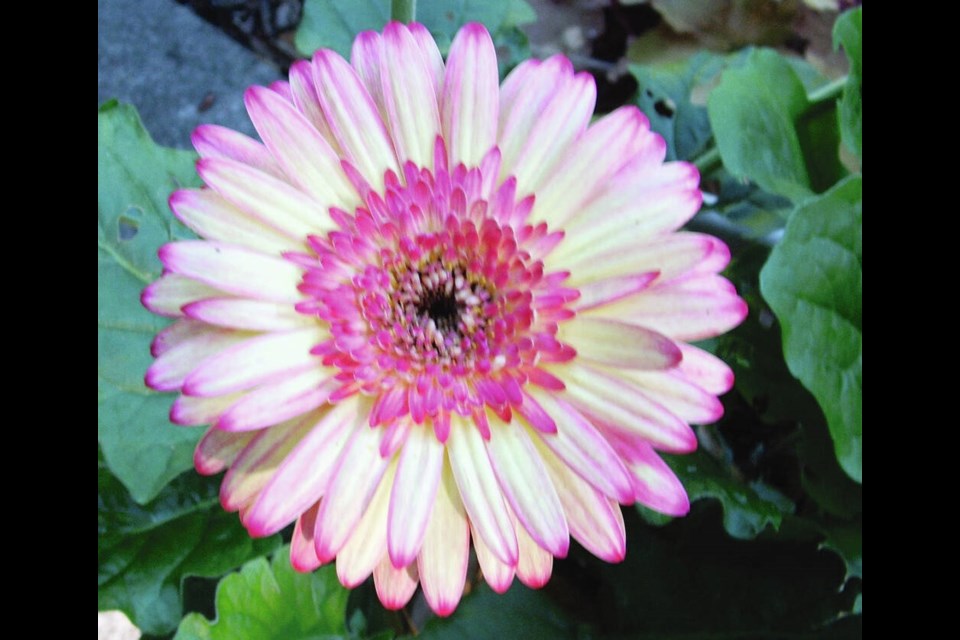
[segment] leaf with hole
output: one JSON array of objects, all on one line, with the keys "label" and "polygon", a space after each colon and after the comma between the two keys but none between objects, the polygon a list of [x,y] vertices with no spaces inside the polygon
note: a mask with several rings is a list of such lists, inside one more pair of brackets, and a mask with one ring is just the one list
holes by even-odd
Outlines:
[{"label": "leaf with hole", "polygon": [[158,147],[150,138],[133,107],[109,101],[98,111],[98,439],[109,467],[140,504],[150,501],[170,479],[192,466],[192,451],[202,432],[170,426],[167,416],[172,397],[146,389],[142,378],[151,361],[149,346],[154,336],[167,322],[145,310],[140,303],[141,290],[161,273],[161,265],[155,254],[159,247],[172,239],[192,236],[167,210],[167,197],[177,187],[199,184],[194,169],[194,153]]},{"label": "leaf with hole", "polygon": [[667,143],[667,160],[690,160],[704,151],[711,138],[711,130],[706,108],[693,102],[691,98],[692,92],[702,85],[707,83],[721,71],[725,61],[721,56],[701,52],[679,67],[669,66],[630,65],[630,71],[639,84],[635,102],[649,119],[653,130],[661,135]]}]

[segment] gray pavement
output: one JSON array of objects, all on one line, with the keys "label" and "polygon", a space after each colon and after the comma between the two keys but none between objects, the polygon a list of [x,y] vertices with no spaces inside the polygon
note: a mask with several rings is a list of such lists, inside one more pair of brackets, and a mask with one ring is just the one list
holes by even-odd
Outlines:
[{"label": "gray pavement", "polygon": [[158,143],[185,148],[190,146],[189,137],[192,130],[200,123],[217,123],[251,134],[253,130],[243,106],[242,93],[250,84],[267,84],[281,77],[279,70],[195,15],[190,9],[170,0],[98,0],[98,105],[112,97],[137,106],[147,128]]}]

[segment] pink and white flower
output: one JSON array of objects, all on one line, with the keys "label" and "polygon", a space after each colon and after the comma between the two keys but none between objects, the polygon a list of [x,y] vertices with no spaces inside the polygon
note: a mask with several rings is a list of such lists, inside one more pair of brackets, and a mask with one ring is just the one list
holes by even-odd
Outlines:
[{"label": "pink and white flower", "polygon": [[453,611],[463,592],[471,539],[486,582],[502,593],[515,578],[535,588],[549,580],[554,556],[565,557],[571,536],[599,558],[619,562],[627,552],[620,506],[637,502],[673,516],[688,511],[687,494],[657,452],[685,453],[698,445],[689,423],[710,423],[723,413],[717,397],[733,384],[729,367],[688,342],[714,336],[740,323],[747,308],[720,272],[730,260],[726,245],[710,236],[678,230],[702,204],[697,170],[688,163],[664,163],[665,146],[636,107],[624,107],[590,125],[596,94],[593,80],[561,56],[521,63],[500,86],[493,43],[482,25],[468,24],[456,36],[445,64],[425,27],[390,23],[383,32],[359,34],[349,62],[327,49],[292,66],[289,83],[248,89],[246,107],[263,143],[221,127],[201,126],[193,138],[205,187],[174,192],[169,206],[202,240],[170,243],[159,251],[166,272],[142,294],[147,308],[178,320],[156,337],[147,382],[153,389],[179,392],[170,419],[180,425],[211,425],[196,449],[196,468],[207,475],[226,471],[220,498],[256,537],[273,534],[293,522],[292,565],[306,571],[334,560],[342,584],[352,588],[372,574],[384,605],[403,607],[420,583],[430,607],[443,616]]}]

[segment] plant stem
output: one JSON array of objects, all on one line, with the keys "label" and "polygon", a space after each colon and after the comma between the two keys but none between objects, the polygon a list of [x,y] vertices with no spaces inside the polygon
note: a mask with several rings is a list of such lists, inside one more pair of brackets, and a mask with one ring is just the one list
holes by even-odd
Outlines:
[{"label": "plant stem", "polygon": [[847,76],[842,76],[816,89],[808,95],[808,101],[813,105],[823,102],[832,101],[840,97],[848,78]]},{"label": "plant stem", "polygon": [[391,18],[396,21],[407,24],[414,21],[416,16],[416,0],[392,0],[391,5]]},{"label": "plant stem", "polygon": [[721,156],[718,148],[714,146],[694,159],[693,163],[697,168],[701,175],[704,176],[720,166],[721,162]]}]

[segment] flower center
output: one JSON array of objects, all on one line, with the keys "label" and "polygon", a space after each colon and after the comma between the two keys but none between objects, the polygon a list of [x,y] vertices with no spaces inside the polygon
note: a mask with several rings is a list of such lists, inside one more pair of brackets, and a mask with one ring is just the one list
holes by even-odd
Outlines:
[{"label": "flower center", "polygon": [[531,380],[546,380],[548,375],[536,367],[541,361],[562,361],[573,357],[573,351],[555,338],[559,322],[574,315],[565,305],[580,294],[562,286],[566,273],[545,274],[538,252],[560,240],[560,234],[548,234],[545,225],[525,225],[526,209],[509,196],[482,197],[480,171],[461,167],[449,174],[442,166],[435,175],[407,164],[404,184],[388,172],[384,195],[373,192],[365,183],[357,184],[366,204],[351,214],[333,209],[330,215],[339,227],[325,236],[309,238],[313,255],[287,256],[307,268],[300,288],[309,298],[297,310],[320,318],[329,328],[331,338],[313,349],[325,365],[339,370],[335,377],[344,383],[339,395],[360,392],[377,397],[371,424],[386,423],[409,413],[416,423],[430,417],[443,424],[453,411],[482,422],[483,407],[489,407],[509,419],[510,408],[522,405],[522,385]]},{"label": "flower center", "polygon": [[442,358],[448,358],[461,351],[465,341],[471,339],[476,333],[484,333],[487,324],[483,306],[491,300],[493,293],[478,281],[469,279],[462,265],[445,265],[439,260],[434,260],[394,275],[395,282],[393,296],[396,312],[396,319],[407,325],[412,333],[423,342],[423,347],[431,348]]}]

